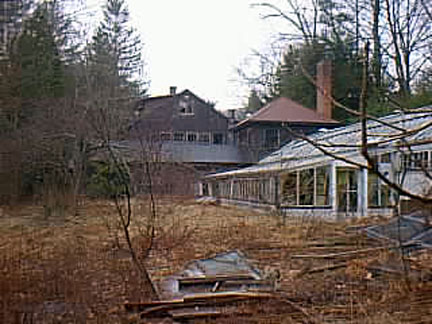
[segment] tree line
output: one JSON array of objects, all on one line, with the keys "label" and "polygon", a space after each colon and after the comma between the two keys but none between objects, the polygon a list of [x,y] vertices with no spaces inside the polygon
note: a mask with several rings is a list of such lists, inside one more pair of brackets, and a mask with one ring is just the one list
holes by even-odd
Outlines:
[{"label": "tree line", "polygon": [[[134,102],[146,95],[147,81],[144,74],[144,62],[142,56],[143,45],[137,32],[130,24],[129,13],[125,0],[107,0],[103,6],[103,16],[92,34],[88,35],[89,30],[81,18],[84,3],[80,0],[54,1],[22,0],[15,2],[14,10],[7,10],[2,13],[10,23],[2,25],[7,35],[0,61],[0,136],[1,190],[2,198],[9,199],[26,195],[43,197],[47,214],[68,197],[76,197],[82,190],[87,178],[90,162],[100,147],[112,140],[125,138]],[[107,178],[115,177],[115,170],[104,171]]]},{"label": "tree line", "polygon": [[[276,5],[274,1],[254,4],[261,13],[264,19],[277,19],[286,23],[286,30],[281,30],[275,46],[265,53],[253,53],[259,58],[260,72],[253,74],[240,70],[240,76],[252,87],[247,108],[253,111],[274,98],[284,96],[294,99],[307,107],[314,108],[316,100],[316,89],[307,76],[315,77],[317,63],[324,59],[330,59],[333,63],[333,95],[334,99],[352,109],[359,110],[365,44],[370,43],[371,50],[367,76],[369,80],[368,101],[368,111],[374,115],[381,115],[405,107],[416,107],[432,103],[432,21],[430,0],[310,0],[306,1],[288,0]],[[335,118],[345,122],[351,119],[343,110],[335,109]]]}]

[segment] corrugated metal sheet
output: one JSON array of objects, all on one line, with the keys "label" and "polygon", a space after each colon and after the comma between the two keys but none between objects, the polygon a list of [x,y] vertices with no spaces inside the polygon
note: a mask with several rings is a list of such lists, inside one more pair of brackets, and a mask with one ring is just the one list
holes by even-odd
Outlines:
[{"label": "corrugated metal sheet", "polygon": [[241,251],[235,250],[217,254],[211,258],[195,260],[185,265],[183,270],[171,276],[165,278],[158,284],[158,290],[160,297],[164,299],[177,298],[183,296],[204,293],[211,293],[243,291],[252,290],[258,288],[262,290],[274,290],[272,284],[264,280],[259,270],[252,266],[244,254]]}]

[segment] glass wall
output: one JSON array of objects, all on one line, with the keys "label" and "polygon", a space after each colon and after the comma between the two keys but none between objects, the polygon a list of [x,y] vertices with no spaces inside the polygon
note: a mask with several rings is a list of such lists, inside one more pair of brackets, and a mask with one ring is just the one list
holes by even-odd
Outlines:
[{"label": "glass wall", "polygon": [[228,199],[247,201],[259,203],[275,203],[274,194],[274,190],[272,190],[272,177],[264,177],[262,178],[233,178],[214,181],[211,182],[212,194],[214,197]]},{"label": "glass wall", "polygon": [[337,207],[339,212],[356,212],[358,207],[358,192],[357,169],[343,168],[337,168]]},{"label": "glass wall", "polygon": [[280,197],[282,206],[329,206],[329,183],[330,171],[329,167],[319,167],[296,171],[284,174],[281,175],[281,193]]}]

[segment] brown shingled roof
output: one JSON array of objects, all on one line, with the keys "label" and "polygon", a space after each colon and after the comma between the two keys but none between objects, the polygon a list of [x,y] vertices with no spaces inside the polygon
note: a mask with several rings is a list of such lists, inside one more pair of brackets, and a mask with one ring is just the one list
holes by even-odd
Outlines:
[{"label": "brown shingled roof", "polygon": [[324,124],[337,124],[338,122],[332,119],[327,119],[320,115],[314,110],[307,108],[292,100],[287,98],[282,97],[274,100],[260,109],[251,116],[236,125],[239,126],[251,121],[252,122],[276,122],[299,123]]}]

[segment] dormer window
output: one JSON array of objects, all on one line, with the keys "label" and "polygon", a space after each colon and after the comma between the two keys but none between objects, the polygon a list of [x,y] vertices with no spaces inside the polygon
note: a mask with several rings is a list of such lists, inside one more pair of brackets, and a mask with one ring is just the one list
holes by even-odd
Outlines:
[{"label": "dormer window", "polygon": [[193,109],[193,105],[191,100],[189,96],[187,95],[185,96],[179,100],[179,105],[180,109],[179,111],[181,115],[192,115],[194,114]]}]

